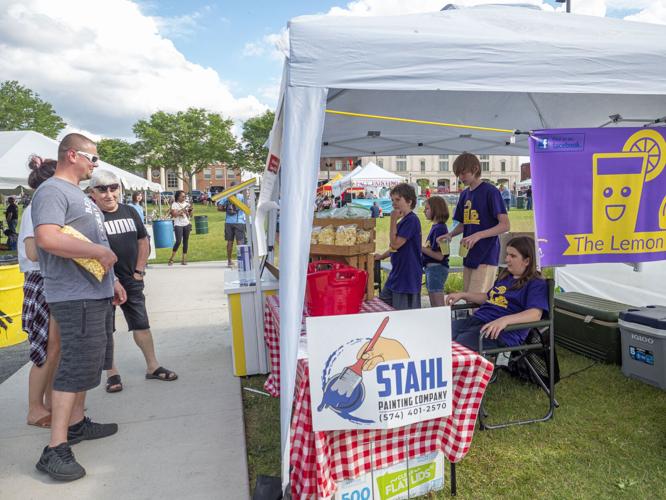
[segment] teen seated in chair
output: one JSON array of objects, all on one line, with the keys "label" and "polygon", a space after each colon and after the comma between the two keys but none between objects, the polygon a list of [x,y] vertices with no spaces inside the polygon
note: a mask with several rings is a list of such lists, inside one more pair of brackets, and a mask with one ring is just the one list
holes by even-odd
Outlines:
[{"label": "teen seated in chair", "polygon": [[507,244],[505,261],[507,268],[501,272],[489,293],[452,293],[445,296],[445,305],[452,305],[461,300],[481,305],[469,318],[452,321],[452,340],[478,352],[480,335],[484,333],[483,347],[489,349],[501,347],[509,347],[523,345],[528,335],[530,329],[508,331],[503,331],[510,325],[539,321],[543,313],[549,311],[548,284],[536,267],[534,239],[523,236],[511,239]]}]

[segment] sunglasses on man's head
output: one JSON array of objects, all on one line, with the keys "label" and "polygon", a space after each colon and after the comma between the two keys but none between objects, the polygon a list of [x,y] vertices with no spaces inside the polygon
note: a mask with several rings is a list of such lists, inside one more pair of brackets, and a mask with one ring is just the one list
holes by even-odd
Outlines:
[{"label": "sunglasses on man's head", "polygon": [[98,192],[103,193],[107,192],[109,189],[112,193],[119,189],[119,184],[117,183],[113,183],[115,184],[93,186]]},{"label": "sunglasses on man's head", "polygon": [[77,154],[82,156],[86,158],[90,162],[94,165],[98,163],[99,159],[99,156],[89,153],[82,151],[76,151]]}]

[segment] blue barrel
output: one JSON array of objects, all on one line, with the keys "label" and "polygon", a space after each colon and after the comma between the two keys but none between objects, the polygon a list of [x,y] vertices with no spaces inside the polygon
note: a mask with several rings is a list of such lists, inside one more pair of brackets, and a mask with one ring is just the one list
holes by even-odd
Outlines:
[{"label": "blue barrel", "polygon": [[175,242],[173,224],[173,220],[158,220],[160,221],[153,221],[154,243],[156,248],[172,248]]}]

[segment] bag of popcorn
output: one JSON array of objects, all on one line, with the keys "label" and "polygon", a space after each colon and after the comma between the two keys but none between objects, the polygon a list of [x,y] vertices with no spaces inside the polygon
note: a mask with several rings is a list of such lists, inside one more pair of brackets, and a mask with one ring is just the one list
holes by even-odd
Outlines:
[{"label": "bag of popcorn", "polygon": [[340,246],[351,246],[356,244],[357,234],[357,227],[354,223],[350,225],[339,226],[336,232],[335,245]]},{"label": "bag of popcorn", "polygon": [[[73,260],[80,266],[89,272],[101,283],[106,273],[102,265],[96,259],[90,258],[74,258]],[[78,231],[70,226],[64,226],[59,230],[63,233],[74,237],[80,240],[90,242],[88,238]]]}]

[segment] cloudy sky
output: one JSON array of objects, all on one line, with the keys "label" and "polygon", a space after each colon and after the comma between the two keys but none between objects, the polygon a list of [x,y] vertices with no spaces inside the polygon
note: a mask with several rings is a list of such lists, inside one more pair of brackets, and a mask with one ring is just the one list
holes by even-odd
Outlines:
[{"label": "cloudy sky", "polygon": [[[81,130],[95,137],[132,137],[132,124],[158,110],[175,111],[193,106],[206,108],[232,118],[238,123],[275,105],[282,65],[280,47],[284,47],[285,27],[290,18],[306,14],[370,16],[398,14],[440,10],[445,4],[514,3],[508,0],[361,0],[349,2],[326,0],[252,0],[245,2],[221,0],[0,0],[0,81],[13,79],[34,90],[51,103],[69,125],[68,130]],[[666,24],[666,0],[571,0],[573,11],[578,14],[605,16]],[[551,10],[562,10],[562,5],[552,0],[515,0]]]}]

